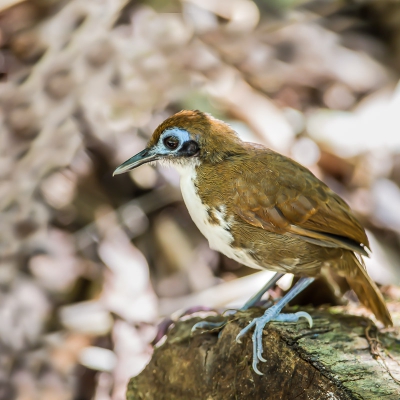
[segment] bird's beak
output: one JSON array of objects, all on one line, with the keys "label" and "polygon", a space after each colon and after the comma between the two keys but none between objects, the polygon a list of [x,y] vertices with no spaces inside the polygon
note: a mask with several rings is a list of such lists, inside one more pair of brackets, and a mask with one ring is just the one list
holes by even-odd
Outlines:
[{"label": "bird's beak", "polygon": [[129,159],[123,163],[114,171],[113,176],[124,173],[133,169],[139,166],[148,162],[155,161],[158,159],[158,155],[154,153],[155,152],[151,149],[147,149],[147,148],[142,151]]}]

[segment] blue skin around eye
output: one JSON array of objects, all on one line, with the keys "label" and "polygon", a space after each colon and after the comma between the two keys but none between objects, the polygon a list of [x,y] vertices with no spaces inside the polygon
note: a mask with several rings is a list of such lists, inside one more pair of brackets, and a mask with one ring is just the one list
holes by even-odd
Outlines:
[{"label": "blue skin around eye", "polygon": [[[164,154],[169,154],[178,152],[182,145],[184,143],[190,140],[191,140],[190,137],[189,133],[185,130],[180,128],[171,128],[166,130],[161,134],[158,142],[154,149],[156,153],[161,155]],[[164,139],[169,136],[174,136],[179,139],[179,145],[176,149],[172,150],[165,147],[164,143]]]}]

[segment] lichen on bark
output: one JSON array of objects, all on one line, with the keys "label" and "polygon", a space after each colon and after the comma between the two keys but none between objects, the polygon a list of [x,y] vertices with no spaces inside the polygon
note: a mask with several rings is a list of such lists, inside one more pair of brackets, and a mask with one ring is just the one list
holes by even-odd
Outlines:
[{"label": "lichen on bark", "polygon": [[[252,346],[251,335],[244,337],[242,344],[236,343],[235,338],[239,331],[254,317],[260,314],[261,310],[253,309],[230,317],[222,333],[202,333],[191,336],[191,327],[199,321],[198,317],[178,322],[170,331],[165,342],[156,349],[150,363],[140,375],[131,379],[127,393],[127,400],[156,399],[205,399],[209,400],[230,399],[341,399],[379,399],[398,400],[400,396],[400,387],[387,371],[386,367],[370,353],[370,344],[365,335],[366,328],[373,323],[366,318],[334,313],[327,311],[310,311],[314,319],[314,326],[310,329],[305,321],[295,324],[269,323],[264,330],[264,356],[268,362],[258,364],[263,376],[256,375],[251,367]],[[389,332],[379,335],[380,340],[396,359],[400,360],[400,347],[395,336]],[[393,373],[400,368],[393,359],[387,358],[386,363]]]}]

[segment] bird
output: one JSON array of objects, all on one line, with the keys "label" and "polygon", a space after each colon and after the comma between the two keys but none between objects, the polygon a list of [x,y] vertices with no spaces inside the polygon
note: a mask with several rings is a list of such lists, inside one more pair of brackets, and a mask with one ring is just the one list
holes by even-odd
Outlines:
[{"label": "bird", "polygon": [[114,172],[114,176],[129,171],[145,163],[158,161],[165,165],[173,166],[179,172],[181,192],[191,218],[208,241],[211,248],[248,267],[275,271],[274,277],[244,305],[244,309],[254,305],[269,288],[287,272],[301,277],[287,294],[266,310],[262,316],[252,320],[237,336],[237,342],[253,328],[253,368],[256,373],[262,374],[258,367],[259,361],[265,362],[262,343],[263,328],[269,321],[295,322],[304,317],[312,327],[312,317],[304,311],[288,314],[281,312],[284,306],[318,277],[322,268],[329,268],[339,275],[345,277],[361,303],[367,308],[386,326],[393,325],[391,317],[381,293],[366,271],[362,256],[368,256],[369,242],[365,231],[346,202],[305,167],[287,157],[261,145],[242,141],[234,130],[229,125],[207,113],[197,110],[183,110],[168,118],[156,128],[145,149],[124,162]]}]

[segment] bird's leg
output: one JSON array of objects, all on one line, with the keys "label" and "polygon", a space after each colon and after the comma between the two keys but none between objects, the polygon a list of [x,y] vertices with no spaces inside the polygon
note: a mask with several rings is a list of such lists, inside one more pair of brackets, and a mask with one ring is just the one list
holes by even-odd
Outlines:
[{"label": "bird's leg", "polygon": [[[274,286],[277,282],[284,274],[280,273],[276,273],[263,287],[244,304],[238,311],[244,311],[248,309],[258,303],[261,298],[268,290]],[[216,322],[202,321],[195,324],[192,328],[192,333],[196,330],[201,329],[209,330],[221,328],[226,324],[226,321]]]},{"label": "bird's leg", "polygon": [[298,294],[314,281],[314,278],[307,278],[303,277],[298,281],[288,293],[273,306],[272,306],[266,310],[263,316],[253,319],[247,327],[240,331],[235,340],[240,343],[240,338],[244,335],[255,325],[255,328],[252,336],[253,346],[253,369],[257,374],[262,375],[262,374],[257,367],[258,361],[266,361],[262,356],[263,349],[262,340],[263,329],[266,324],[271,321],[290,322],[297,322],[302,317],[306,318],[311,328],[312,326],[312,318],[307,312],[299,312],[291,314],[280,314],[281,310]]},{"label": "bird's leg", "polygon": [[244,304],[240,309],[240,311],[244,311],[256,305],[267,291],[273,287],[284,274],[282,273],[275,273],[275,274],[263,287]]}]

